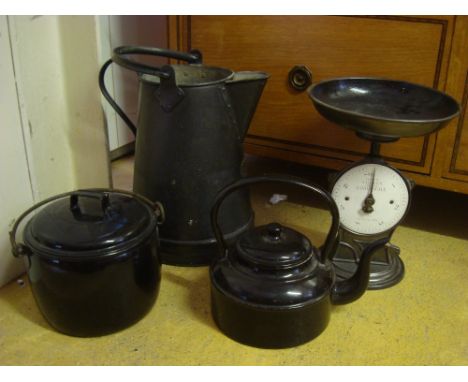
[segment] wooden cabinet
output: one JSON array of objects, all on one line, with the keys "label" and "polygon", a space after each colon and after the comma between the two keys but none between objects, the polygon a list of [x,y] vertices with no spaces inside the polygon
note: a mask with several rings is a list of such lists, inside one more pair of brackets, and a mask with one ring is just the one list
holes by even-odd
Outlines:
[{"label": "wooden cabinet", "polygon": [[454,38],[452,43],[448,73],[446,91],[457,99],[461,107],[460,117],[452,123],[446,128],[438,133],[437,142],[437,149],[434,158],[434,164],[431,176],[439,180],[442,188],[468,193],[468,118],[467,114],[468,90],[468,16],[456,16]]},{"label": "wooden cabinet", "polygon": [[[295,65],[304,65],[311,71],[313,82],[335,77],[362,76],[382,77],[410,81],[439,89],[450,94],[466,105],[466,76],[467,60],[466,22],[468,17],[442,16],[409,17],[403,16],[170,16],[169,21],[169,46],[178,50],[200,49],[206,64],[226,67],[236,70],[262,70],[271,74],[255,115],[245,145],[247,152],[330,168],[339,169],[368,153],[369,143],[356,137],[353,132],[325,121],[315,110],[305,91],[295,91],[288,83],[288,73]],[[464,129],[464,110],[462,117],[440,132],[423,137],[401,139],[396,143],[382,145],[382,153],[390,163],[401,169],[419,184],[464,192],[468,193],[468,132]]]}]

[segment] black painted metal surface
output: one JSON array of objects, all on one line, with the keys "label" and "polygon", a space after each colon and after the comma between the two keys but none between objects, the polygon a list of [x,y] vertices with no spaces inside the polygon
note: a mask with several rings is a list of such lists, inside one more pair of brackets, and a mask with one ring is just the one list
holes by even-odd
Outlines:
[{"label": "black painted metal surface", "polygon": [[[228,69],[207,66],[199,64],[183,65],[167,65],[161,68],[153,68],[133,62],[129,67],[127,58],[124,66],[138,72],[140,81],[139,112],[137,131],[134,176],[134,191],[163,204],[166,212],[166,222],[161,228],[161,247],[164,263],[182,265],[205,265],[210,263],[216,252],[216,243],[210,226],[209,211],[219,190],[240,177],[240,167],[243,156],[242,144],[268,76],[260,72],[246,72],[234,73]],[[246,190],[234,194],[227,200],[221,212],[223,219],[223,228],[229,238],[233,238],[250,226],[252,221],[252,212]],[[200,61],[200,54],[187,54],[157,49],[135,47],[115,50],[113,60],[122,65],[122,55],[132,53],[159,55],[192,61]],[[104,73],[107,67],[103,66],[100,77],[103,93],[107,93],[103,84]]]},{"label": "black painted metal surface", "polygon": [[[219,244],[219,257],[210,267],[212,315],[219,328],[228,336],[237,341],[253,346],[267,348],[281,348],[295,346],[306,342],[318,336],[327,326],[332,304],[344,304],[354,301],[366,291],[369,275],[369,264],[372,254],[387,243],[387,239],[379,241],[368,247],[355,274],[348,281],[336,282],[331,260],[335,252],[338,241],[339,216],[337,207],[330,194],[320,187],[298,178],[279,176],[265,176],[241,179],[224,188],[217,197],[211,213],[213,228]],[[323,198],[330,210],[332,217],[332,224],[326,239],[322,253],[302,234],[290,228],[273,223],[250,230],[242,234],[233,246],[225,241],[218,220],[218,212],[225,198],[238,189],[260,183],[285,183],[301,187]]]},{"label": "black painted metal surface", "polygon": [[408,82],[375,78],[354,78],[350,77],[326,80],[311,86],[308,91],[310,97],[319,113],[329,120],[367,135],[382,137],[410,137],[428,134],[441,128],[459,113],[459,105],[453,98],[435,89]]},{"label": "black painted metal surface", "polygon": [[[160,207],[129,192],[110,190],[85,190],[59,195],[37,204],[20,216],[11,233],[12,249],[15,256],[24,256],[31,288],[39,309],[52,327],[67,335],[83,337],[100,336],[126,328],[139,320],[151,309],[158,295],[161,276],[161,261],[158,249],[158,220],[162,217]],[[16,232],[21,221],[34,211],[38,212],[27,223],[24,229],[23,244],[16,243]]]}]

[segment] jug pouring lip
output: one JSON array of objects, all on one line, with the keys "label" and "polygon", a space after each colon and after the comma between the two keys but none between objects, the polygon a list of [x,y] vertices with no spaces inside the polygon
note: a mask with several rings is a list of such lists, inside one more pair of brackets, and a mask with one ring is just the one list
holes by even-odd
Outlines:
[{"label": "jug pouring lip", "polygon": [[[190,87],[195,87],[210,86],[225,83],[230,81],[235,77],[235,73],[232,70],[220,67],[203,65],[203,64],[175,64],[170,65],[174,70],[175,74],[176,86],[183,88]],[[160,85],[161,81],[160,77],[154,75],[138,73],[140,80],[147,83],[158,85]]]}]

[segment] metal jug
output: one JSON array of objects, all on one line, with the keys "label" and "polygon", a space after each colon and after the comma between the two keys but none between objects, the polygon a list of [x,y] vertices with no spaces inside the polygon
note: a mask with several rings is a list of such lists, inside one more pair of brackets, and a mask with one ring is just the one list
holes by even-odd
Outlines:
[{"label": "metal jug", "polygon": [[[328,324],[332,305],[349,303],[361,297],[367,288],[369,277],[369,265],[372,255],[386,244],[388,238],[379,239],[365,249],[355,274],[347,280],[337,282],[331,260],[336,251],[339,238],[339,214],[337,206],[329,192],[319,186],[299,178],[283,176],[262,176],[241,179],[224,188],[217,197],[211,213],[213,228],[219,244],[219,254],[210,267],[212,316],[222,332],[234,340],[252,346],[264,348],[282,348],[300,345],[316,337],[325,330]],[[278,183],[294,185],[320,197],[326,204],[332,216],[331,226],[322,249],[315,247],[306,236],[291,228],[274,223],[256,227],[241,234],[233,245],[225,242],[220,225],[219,209],[230,194],[246,187],[260,183],[265,184]]]},{"label": "metal jug", "polygon": [[[104,64],[100,71],[99,82],[103,95],[136,135],[133,191],[155,201],[159,201],[165,206],[166,221],[160,232],[163,263],[179,265],[208,265],[216,253],[216,242],[211,228],[209,214],[217,193],[225,186],[239,178],[243,151],[242,144],[268,76],[266,73],[245,71],[235,73],[228,69],[203,65],[200,51],[185,53],[157,48],[124,46],[116,48],[111,59]],[[140,85],[138,122],[136,127],[109,95],[104,85],[105,71],[112,62],[138,73]],[[242,191],[232,195],[226,202],[221,212],[223,227],[227,240],[232,240],[251,226],[253,218],[247,191]],[[155,67],[133,61],[125,56],[134,54],[169,57],[174,59],[187,61],[190,65],[169,65]]]}]

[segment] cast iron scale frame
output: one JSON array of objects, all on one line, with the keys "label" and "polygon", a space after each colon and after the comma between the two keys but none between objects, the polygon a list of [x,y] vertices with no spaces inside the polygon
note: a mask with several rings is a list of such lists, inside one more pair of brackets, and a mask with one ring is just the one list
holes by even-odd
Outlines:
[{"label": "cast iron scale frame", "polygon": [[[443,127],[459,113],[459,105],[453,98],[435,89],[407,82],[376,78],[352,77],[334,79],[320,82],[310,87],[308,93],[319,113],[327,119],[344,127],[354,130],[357,136],[370,142],[370,153],[363,159],[349,166],[331,177],[331,192],[340,209],[340,243],[333,259],[336,274],[339,279],[346,279],[352,276],[356,270],[362,253],[369,245],[382,238],[390,238],[409,211],[412,189],[415,183],[385,161],[380,154],[380,144],[394,142],[403,137],[412,137],[424,135],[434,132]],[[404,276],[405,269],[398,246],[389,243],[372,257],[368,289],[383,289],[397,284]],[[378,180],[377,169],[387,175]],[[393,197],[395,189],[400,189],[396,195],[399,200]],[[376,182],[380,182],[376,188]]]},{"label": "cast iron scale frame", "polygon": [[[348,229],[342,224],[340,227],[340,241],[337,252],[333,258],[333,262],[338,279],[347,279],[351,277],[356,270],[360,260],[361,253],[371,244],[380,239],[385,238],[390,239],[398,225],[402,222],[409,210],[411,201],[411,191],[415,183],[401,174],[397,169],[389,165],[380,155],[380,144],[383,142],[393,142],[398,139],[389,139],[379,140],[372,136],[368,136],[358,133],[359,137],[370,140],[371,144],[370,153],[363,159],[354,163],[338,173],[334,174],[330,179],[332,194],[336,202],[340,203],[334,195],[335,187],[339,179],[353,169],[367,165],[377,165],[387,167],[396,173],[400,178],[407,194],[407,202],[402,215],[398,220],[396,224],[389,229],[376,233],[370,234],[366,234]],[[371,263],[368,289],[381,289],[389,287],[398,283],[403,278],[405,269],[404,264],[400,256],[400,248],[389,242],[374,255]],[[366,197],[362,204],[362,209],[372,207],[365,203]],[[391,198],[389,203],[394,204]],[[373,176],[377,176],[374,171]],[[368,213],[371,215],[373,211]]]}]

